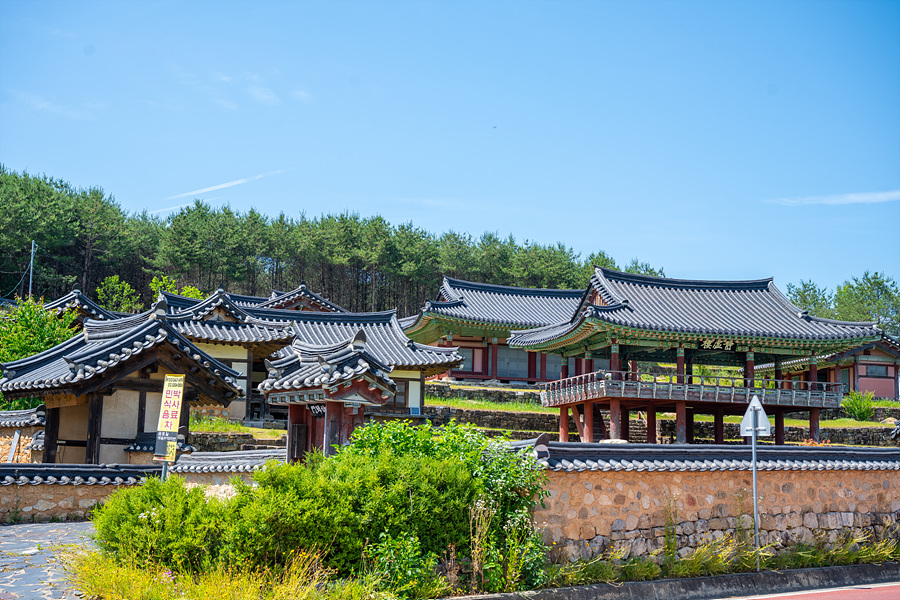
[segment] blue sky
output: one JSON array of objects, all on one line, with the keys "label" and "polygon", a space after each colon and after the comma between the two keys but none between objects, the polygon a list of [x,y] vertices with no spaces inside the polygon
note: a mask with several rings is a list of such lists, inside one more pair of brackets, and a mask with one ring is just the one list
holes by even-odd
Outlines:
[{"label": "blue sky", "polygon": [[101,186],[130,211],[170,209],[199,198],[241,211],[254,207],[268,215],[352,211],[365,215],[381,214],[395,225],[408,220],[431,231],[494,232],[543,243],[562,241],[585,256],[601,248],[624,264],[636,256],[683,278],[744,279],[773,276],[779,287],[808,278],[831,287],[869,268],[900,279],[900,2],[762,2],[376,2],[68,2],[5,0],[0,5],[0,161],[13,170],[51,175],[81,186]]}]

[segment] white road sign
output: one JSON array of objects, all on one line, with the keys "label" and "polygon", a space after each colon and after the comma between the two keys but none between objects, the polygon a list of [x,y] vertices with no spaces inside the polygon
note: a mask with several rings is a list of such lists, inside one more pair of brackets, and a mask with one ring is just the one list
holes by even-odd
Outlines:
[{"label": "white road sign", "polygon": [[742,436],[749,437],[753,435],[753,413],[757,411],[757,436],[772,436],[771,425],[758,397],[754,395],[748,408],[741,422],[740,431]]}]

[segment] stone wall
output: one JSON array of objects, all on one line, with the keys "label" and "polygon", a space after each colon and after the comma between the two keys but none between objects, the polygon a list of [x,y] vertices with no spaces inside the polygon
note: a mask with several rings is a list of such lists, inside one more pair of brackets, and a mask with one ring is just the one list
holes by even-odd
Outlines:
[{"label": "stone wall", "polygon": [[205,473],[185,472],[181,472],[177,473],[173,472],[170,476],[176,476],[184,479],[188,487],[205,486],[204,492],[209,497],[214,497],[222,499],[226,499],[235,495],[235,491],[233,481],[236,478],[246,483],[252,483],[252,473],[242,472]]},{"label": "stone wall", "polygon": [[[828,440],[831,444],[840,445],[893,446],[898,444],[890,439],[891,427],[863,427],[859,428],[820,428],[820,441]],[[675,437],[675,420],[657,420],[658,439],[660,443],[674,443]],[[695,442],[703,439],[703,443],[711,443],[714,438],[714,423],[705,421],[696,421],[694,425]],[[809,427],[785,426],[785,442],[802,442],[810,439]],[[724,438],[729,439],[740,439],[739,423],[724,423]],[[774,442],[774,437],[762,438],[762,443],[770,443]]]},{"label": "stone wall", "polygon": [[229,408],[216,404],[208,405],[197,406],[191,405],[190,410],[191,415],[212,417],[216,417],[225,419],[229,419]]},{"label": "stone wall", "polygon": [[26,446],[31,442],[34,435],[43,429],[43,427],[29,426],[31,427],[6,427],[0,428],[0,462],[7,462],[16,430],[20,432],[16,450],[12,461],[8,462],[21,463],[28,463],[32,462],[32,454],[31,450],[27,450]]},{"label": "stone wall", "polygon": [[228,452],[241,450],[245,444],[255,444],[255,439],[252,434],[247,433],[192,432],[190,435],[190,444],[197,448],[198,451],[207,452]]},{"label": "stone wall", "polygon": [[[534,511],[536,525],[543,530],[544,540],[564,558],[588,558],[611,547],[624,548],[629,556],[646,555],[662,547],[668,512],[676,533],[679,552],[684,555],[701,543],[741,529],[752,532],[752,474],[748,471],[651,472],[625,471],[548,471],[548,499]],[[761,544],[812,541],[815,531],[823,531],[833,541],[842,529],[866,529],[880,536],[900,519],[900,471],[765,471],[758,474]],[[897,536],[896,526],[886,534]]]},{"label": "stone wall", "polygon": [[86,518],[93,507],[106,499],[118,490],[130,486],[118,485],[58,485],[54,484],[22,485],[14,484],[0,488],[0,523],[23,522],[46,522],[52,520],[81,520]]},{"label": "stone wall", "polygon": [[494,388],[487,385],[465,386],[439,382],[426,382],[425,395],[435,398],[455,398],[489,400],[497,402],[507,402],[511,401],[532,402],[540,406],[540,394],[536,388],[527,388],[520,390],[514,390],[507,388]]}]

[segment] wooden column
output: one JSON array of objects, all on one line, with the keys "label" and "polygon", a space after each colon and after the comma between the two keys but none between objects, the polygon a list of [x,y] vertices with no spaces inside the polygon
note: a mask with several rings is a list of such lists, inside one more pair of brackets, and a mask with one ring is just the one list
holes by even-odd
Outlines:
[{"label": "wooden column", "polygon": [[781,361],[776,361],[775,365],[774,378],[776,381],[775,385],[776,389],[782,386],[781,380],[784,378],[783,375],[782,365]]},{"label": "wooden column", "polygon": [[714,408],[714,430],[715,444],[722,445],[724,444],[724,409],[720,407]]},{"label": "wooden column", "polygon": [[809,365],[809,390],[819,390],[818,381],[818,377],[817,358],[815,357],[811,357]]},{"label": "wooden column", "polygon": [[694,409],[686,409],[685,413],[686,419],[686,424],[685,437],[686,443],[690,444],[694,443]]},{"label": "wooden column", "polygon": [[647,406],[646,412],[647,418],[646,417],[647,437],[646,442],[650,444],[657,444],[656,427],[656,410],[653,404]]},{"label": "wooden column", "polygon": [[544,353],[540,353],[540,365],[539,378],[542,382],[547,380],[546,368],[547,360],[547,355]]},{"label": "wooden column", "polygon": [[44,433],[44,449],[42,462],[47,463],[55,463],[56,459],[58,438],[60,409],[58,408],[46,409],[46,419]]},{"label": "wooden column", "polygon": [[527,377],[530,379],[537,379],[537,356],[534,352],[529,352],[527,356]]},{"label": "wooden column", "polygon": [[775,409],[774,413],[775,427],[775,445],[785,445],[784,430],[784,409]]},{"label": "wooden column", "polygon": [[569,421],[568,416],[568,406],[560,406],[559,429],[559,442],[568,442]]},{"label": "wooden column", "polygon": [[589,401],[583,404],[583,430],[584,432],[582,441],[590,443],[594,442],[593,406],[593,401]]},{"label": "wooden column", "polygon": [[593,421],[595,425],[595,429],[599,427],[599,439],[608,439],[609,437],[604,420],[600,407],[598,403],[593,403]]},{"label": "wooden column", "polygon": [[810,439],[816,442],[820,441],[819,413],[819,408],[811,408],[809,420],[810,424]]},{"label": "wooden column", "polygon": [[676,443],[682,444],[686,443],[686,429],[687,425],[686,412],[686,405],[685,401],[676,401]]},{"label": "wooden column", "polygon": [[620,401],[617,397],[610,400],[610,429],[609,433],[610,439],[624,439],[622,436],[622,414]]},{"label": "wooden column", "polygon": [[685,375],[685,357],[684,348],[680,347],[676,349],[676,375],[677,373],[676,382],[679,384],[683,384],[685,381],[684,373]]},{"label": "wooden column", "polygon": [[631,377],[630,376],[631,381],[638,381],[638,360],[629,360],[630,365]]},{"label": "wooden column", "polygon": [[[616,372],[621,371],[621,366],[619,354],[619,346],[617,343],[613,343],[610,347],[610,370]],[[616,380],[620,379],[620,375],[617,373],[613,373],[613,379]]]},{"label": "wooden column", "polygon": [[754,378],[754,352],[747,352],[745,360],[745,387],[752,387]]},{"label": "wooden column", "polygon": [[100,393],[89,393],[88,421],[85,462],[87,464],[99,464],[100,443],[103,397]]},{"label": "wooden column", "polygon": [[583,374],[583,358],[574,358],[574,376],[578,376]]},{"label": "wooden column", "polygon": [[621,408],[620,413],[620,423],[621,439],[628,441],[630,440],[630,412],[628,408]]},{"label": "wooden column", "polygon": [[593,373],[594,371],[594,363],[593,359],[585,359],[585,365],[586,373]]},{"label": "wooden column", "polygon": [[491,377],[498,380],[498,347],[497,338],[492,338],[491,351]]},{"label": "wooden column", "polygon": [[560,375],[560,379],[565,379],[569,377],[568,368],[568,360],[566,357],[562,357],[562,361]]}]

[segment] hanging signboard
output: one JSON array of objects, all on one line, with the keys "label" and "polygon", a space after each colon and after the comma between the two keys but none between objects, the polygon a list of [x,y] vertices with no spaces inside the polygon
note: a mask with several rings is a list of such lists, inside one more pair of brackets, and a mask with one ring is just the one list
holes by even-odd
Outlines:
[{"label": "hanging signboard", "polygon": [[178,428],[181,418],[182,404],[184,389],[185,375],[166,375],[164,385],[160,410],[154,456],[154,460],[174,462],[176,457]]},{"label": "hanging signboard", "polygon": [[324,418],[326,415],[326,408],[325,404],[309,404],[308,407],[310,411],[315,418]]}]

